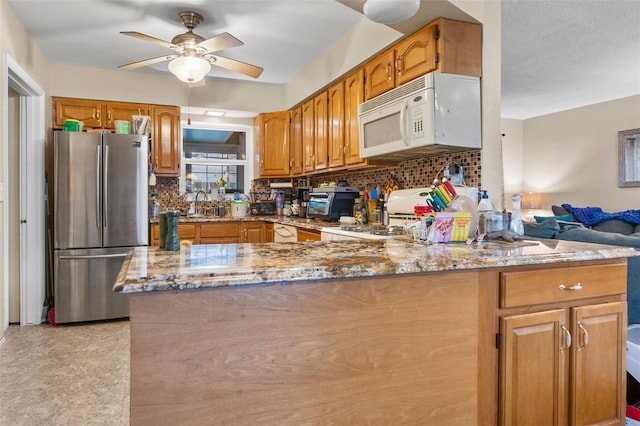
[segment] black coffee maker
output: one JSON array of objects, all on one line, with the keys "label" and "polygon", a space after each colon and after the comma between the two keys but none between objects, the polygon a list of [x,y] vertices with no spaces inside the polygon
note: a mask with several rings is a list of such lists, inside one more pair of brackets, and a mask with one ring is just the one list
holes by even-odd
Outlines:
[{"label": "black coffee maker", "polygon": [[302,218],[307,218],[307,210],[309,198],[309,194],[312,189],[312,186],[297,186],[293,188],[293,201],[297,200],[299,205],[298,216]]}]

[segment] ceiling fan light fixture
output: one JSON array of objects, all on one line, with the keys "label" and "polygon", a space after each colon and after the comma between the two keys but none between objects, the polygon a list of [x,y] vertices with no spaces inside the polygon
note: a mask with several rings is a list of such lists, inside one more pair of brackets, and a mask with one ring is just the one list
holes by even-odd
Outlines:
[{"label": "ceiling fan light fixture", "polygon": [[211,69],[211,64],[207,61],[201,58],[194,56],[181,56],[174,59],[168,64],[169,71],[182,81],[188,83],[194,83],[202,80]]},{"label": "ceiling fan light fixture", "polygon": [[363,10],[366,17],[372,21],[384,24],[395,24],[407,20],[416,14],[420,6],[420,0],[367,0],[363,6]]}]

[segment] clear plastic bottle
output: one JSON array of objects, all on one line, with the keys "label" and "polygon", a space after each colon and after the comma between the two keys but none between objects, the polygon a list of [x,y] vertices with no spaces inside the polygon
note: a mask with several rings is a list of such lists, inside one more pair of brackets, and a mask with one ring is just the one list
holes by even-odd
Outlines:
[{"label": "clear plastic bottle", "polygon": [[493,207],[489,199],[488,194],[486,190],[482,190],[481,199],[478,205],[478,234],[485,234],[491,231],[491,222],[493,210]]},{"label": "clear plastic bottle", "polygon": [[521,194],[516,194],[512,196],[513,205],[513,209],[509,226],[509,229],[514,233],[520,235],[524,235],[524,230],[523,223],[521,217]]}]

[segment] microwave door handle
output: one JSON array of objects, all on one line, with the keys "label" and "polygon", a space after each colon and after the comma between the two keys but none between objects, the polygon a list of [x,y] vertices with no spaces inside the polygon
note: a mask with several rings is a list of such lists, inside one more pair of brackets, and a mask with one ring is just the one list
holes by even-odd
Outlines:
[{"label": "microwave door handle", "polygon": [[406,129],[408,124],[409,113],[408,115],[410,105],[408,100],[405,101],[400,112],[400,130],[402,139],[406,146],[410,146],[410,141],[407,137]]}]

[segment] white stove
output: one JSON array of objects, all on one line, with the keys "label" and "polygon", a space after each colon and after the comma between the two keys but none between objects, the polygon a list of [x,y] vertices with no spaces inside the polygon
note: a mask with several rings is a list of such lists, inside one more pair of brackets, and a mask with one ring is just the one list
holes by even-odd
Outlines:
[{"label": "white stove", "polygon": [[364,240],[384,240],[404,237],[404,233],[402,229],[373,227],[368,226],[358,227],[323,227],[321,230],[321,240],[326,241]]},{"label": "white stove", "polygon": [[[382,240],[405,237],[403,229],[405,225],[413,223],[417,220],[414,211],[414,206],[419,205],[426,205],[426,197],[420,194],[430,191],[430,188],[414,188],[394,191],[390,193],[386,205],[389,221],[389,226],[385,228],[366,226],[361,227],[357,230],[351,229],[356,227],[325,227],[321,229],[321,240],[326,241],[349,240]],[[477,200],[477,196],[478,192],[477,188],[455,185],[454,187],[459,195],[470,200]]]}]

